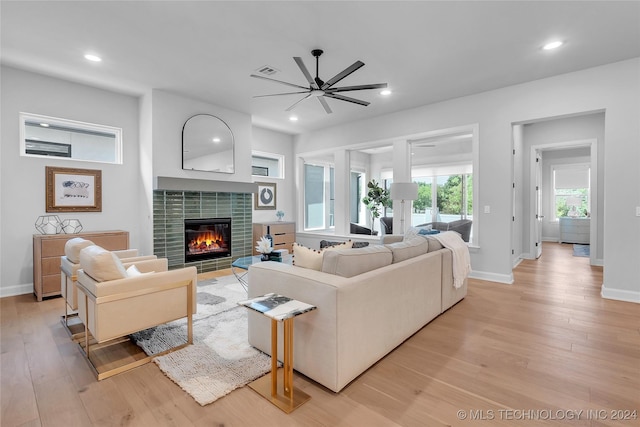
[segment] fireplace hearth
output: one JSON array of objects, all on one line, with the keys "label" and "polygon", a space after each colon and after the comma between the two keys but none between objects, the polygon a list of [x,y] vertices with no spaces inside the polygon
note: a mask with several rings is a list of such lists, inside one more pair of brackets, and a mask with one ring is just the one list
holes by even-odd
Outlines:
[{"label": "fireplace hearth", "polygon": [[190,262],[231,256],[231,218],[201,218],[197,219],[184,219],[184,225],[185,235],[184,239],[185,243],[185,262]]}]

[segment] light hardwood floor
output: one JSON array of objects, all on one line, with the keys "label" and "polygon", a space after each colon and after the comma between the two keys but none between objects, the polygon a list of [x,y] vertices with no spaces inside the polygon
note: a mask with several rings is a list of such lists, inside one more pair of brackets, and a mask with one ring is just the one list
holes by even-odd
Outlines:
[{"label": "light hardwood floor", "polygon": [[615,420],[616,416],[631,418],[640,410],[640,305],[601,299],[602,268],[589,266],[588,259],[571,257],[571,246],[545,242],[540,260],[522,262],[515,271],[515,284],[507,285],[470,279],[468,297],[422,329],[336,395],[296,373],[295,383],[313,398],[288,416],[246,387],[237,390],[210,405],[202,407],[159,371],[153,363],[97,383],[76,345],[72,343],[59,322],[64,300],[56,298],[37,303],[32,294],[1,299],[1,426],[13,426],[289,426],[474,426],[479,425],[522,426],[536,425],[639,426],[639,419]]}]

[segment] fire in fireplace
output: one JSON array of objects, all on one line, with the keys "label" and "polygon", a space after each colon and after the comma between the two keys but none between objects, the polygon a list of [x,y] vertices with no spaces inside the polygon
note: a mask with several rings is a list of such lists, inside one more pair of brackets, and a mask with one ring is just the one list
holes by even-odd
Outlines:
[{"label": "fire in fireplace", "polygon": [[185,219],[185,262],[198,261],[209,259],[231,256],[231,218],[207,218],[205,219]]}]

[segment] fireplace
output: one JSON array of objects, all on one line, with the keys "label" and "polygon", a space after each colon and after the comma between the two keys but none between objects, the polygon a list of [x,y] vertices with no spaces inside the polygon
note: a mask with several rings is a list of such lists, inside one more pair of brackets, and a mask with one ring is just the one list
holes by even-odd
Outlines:
[{"label": "fireplace", "polygon": [[201,218],[197,219],[184,219],[185,239],[185,262],[190,262],[231,256],[231,218]]}]

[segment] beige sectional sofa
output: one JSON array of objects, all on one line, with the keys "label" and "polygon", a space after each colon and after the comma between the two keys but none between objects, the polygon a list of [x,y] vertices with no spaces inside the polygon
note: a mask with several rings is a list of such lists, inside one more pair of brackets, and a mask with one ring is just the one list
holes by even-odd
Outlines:
[{"label": "beige sectional sofa", "polygon": [[[339,249],[323,253],[322,272],[278,262],[265,262],[252,265],[249,270],[248,291],[250,298],[273,292],[315,305],[318,309],[295,319],[294,346],[294,369],[335,392],[340,391],[359,375],[432,320],[464,297],[467,291],[467,282],[457,289],[453,285],[452,252],[434,239],[419,236],[409,240],[354,249]],[[249,343],[267,354],[271,353],[270,320],[260,314],[248,311]],[[384,236],[386,243],[397,236]],[[281,347],[277,354],[284,354]]]}]

